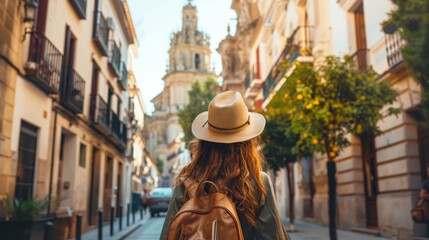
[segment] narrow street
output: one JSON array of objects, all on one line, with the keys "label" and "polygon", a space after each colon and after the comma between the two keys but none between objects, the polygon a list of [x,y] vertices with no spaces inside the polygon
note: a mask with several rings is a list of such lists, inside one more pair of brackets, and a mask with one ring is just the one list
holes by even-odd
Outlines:
[{"label": "narrow street", "polygon": [[[296,223],[297,231],[290,233],[289,231],[288,233],[291,240],[329,240],[329,232],[328,228],[320,225],[297,221]],[[158,240],[160,237],[160,235],[165,218],[165,215],[161,215],[160,217],[156,217],[148,219],[148,221],[132,233],[121,239],[132,240]],[[363,234],[352,232],[350,231],[338,230],[338,238],[341,240],[386,240],[386,238]],[[287,218],[282,218],[286,228],[287,229],[289,223]]]},{"label": "narrow street", "polygon": [[[121,236],[117,235],[111,237],[106,235],[104,239],[127,240],[158,240],[160,236],[162,227],[164,223],[165,218],[164,214],[159,217],[150,218],[149,214],[145,214],[145,220],[141,222],[140,226],[136,228],[130,228],[129,230],[125,230]],[[296,231],[292,232],[288,232],[289,218],[283,218],[283,222],[291,240],[329,240],[329,229],[325,226],[306,222],[298,221],[295,222],[296,227]],[[387,240],[387,238],[343,230],[338,230],[338,239],[343,240]],[[84,239],[96,239],[94,233],[92,238],[88,236]]]},{"label": "narrow street", "polygon": [[162,215],[159,217],[150,218],[145,225],[144,225],[131,234],[125,238],[123,239],[132,240],[157,240],[159,239],[163,224],[165,219],[165,215]]}]

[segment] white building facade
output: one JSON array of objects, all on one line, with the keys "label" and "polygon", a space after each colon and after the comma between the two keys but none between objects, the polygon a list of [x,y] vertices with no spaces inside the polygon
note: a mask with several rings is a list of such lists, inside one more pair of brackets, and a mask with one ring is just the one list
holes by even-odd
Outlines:
[{"label": "white building facade", "polygon": [[[299,61],[312,63],[316,65],[319,60],[328,55],[350,55],[355,61],[359,69],[373,68],[379,75],[379,81],[389,81],[392,88],[398,90],[399,96],[395,104],[402,112],[397,116],[389,116],[378,122],[383,134],[373,139],[361,139],[349,135],[351,145],[343,150],[336,160],[337,170],[337,218],[339,228],[356,230],[397,239],[411,239],[415,236],[427,236],[427,225],[412,222],[410,211],[415,204],[422,181],[427,178],[425,169],[428,164],[428,130],[421,126],[417,108],[420,103],[420,86],[410,77],[400,54],[400,48],[403,43],[398,34],[397,29],[387,28],[383,31],[381,23],[388,18],[388,14],[395,6],[388,0],[288,0],[280,1],[268,0],[264,1],[234,0],[231,7],[237,12],[238,19],[237,30],[234,36],[227,36],[220,46],[218,51],[222,54],[229,52],[238,66],[224,84],[223,89],[239,89],[238,82],[244,86],[243,94],[250,109],[265,108],[292,70],[281,68],[281,63],[285,61]],[[326,160],[324,156],[315,155],[311,158],[305,159],[294,165],[295,195],[296,216],[300,219],[308,219],[324,225],[328,225],[328,193]],[[281,214],[288,216],[288,193],[285,170],[280,170],[276,178],[277,199]]]}]

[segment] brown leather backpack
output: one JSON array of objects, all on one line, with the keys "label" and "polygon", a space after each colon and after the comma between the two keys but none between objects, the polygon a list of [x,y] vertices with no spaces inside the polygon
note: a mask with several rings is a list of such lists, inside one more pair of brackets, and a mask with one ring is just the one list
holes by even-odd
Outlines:
[{"label": "brown leather backpack", "polygon": [[171,222],[168,234],[168,240],[202,239],[207,240],[207,239],[216,240],[221,239],[242,240],[244,239],[241,227],[235,206],[231,200],[224,194],[219,192],[217,186],[212,182],[204,182],[201,186],[209,183],[215,186],[216,192],[204,195],[205,194],[200,195],[197,200],[195,196],[201,192],[197,188],[198,183],[188,178],[183,182],[188,191],[190,198],[181,208]]}]

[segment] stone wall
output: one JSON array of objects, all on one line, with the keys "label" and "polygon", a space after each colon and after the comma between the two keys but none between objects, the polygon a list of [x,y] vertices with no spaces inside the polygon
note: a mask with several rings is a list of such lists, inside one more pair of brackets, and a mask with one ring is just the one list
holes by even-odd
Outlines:
[{"label": "stone wall", "polygon": [[379,183],[379,192],[377,204],[380,230],[383,236],[392,237],[399,239],[411,239],[414,234],[425,233],[425,228],[424,224],[415,224],[411,219],[410,212],[416,201],[422,180],[420,172],[420,154],[418,140],[418,123],[406,112],[418,104],[413,95],[420,92],[414,80],[408,77],[397,79],[393,75],[392,77],[395,81],[393,88],[397,90],[399,94],[399,101],[395,104],[403,110],[398,116],[389,116],[380,121],[379,125],[383,133],[375,139],[377,151],[377,160]]},{"label": "stone wall", "polygon": [[22,34],[24,29],[23,22],[23,2],[14,0],[0,0],[0,184],[0,197],[7,195],[12,196],[14,191],[16,168],[16,161],[12,161],[11,143],[12,127],[14,104],[16,79],[22,70],[19,47],[21,43]]}]

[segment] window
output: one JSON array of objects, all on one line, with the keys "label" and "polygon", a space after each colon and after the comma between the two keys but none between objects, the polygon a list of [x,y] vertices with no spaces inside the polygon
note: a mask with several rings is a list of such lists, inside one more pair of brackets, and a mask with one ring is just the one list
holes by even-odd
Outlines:
[{"label": "window", "polygon": [[79,162],[79,166],[81,167],[85,167],[86,165],[86,152],[87,148],[86,145],[81,143],[80,145]]},{"label": "window", "polygon": [[259,46],[256,50],[256,67],[255,71],[256,71],[254,75],[254,78],[259,79],[260,79],[260,53]]},{"label": "window", "polygon": [[201,62],[199,54],[196,54],[195,57],[195,67],[196,69],[200,69],[200,60]]},{"label": "window", "polygon": [[37,144],[37,134],[38,128],[26,122],[22,122],[21,125],[18,153],[18,161],[16,177],[15,198],[18,199],[25,200],[32,199],[33,195],[34,176]]}]

